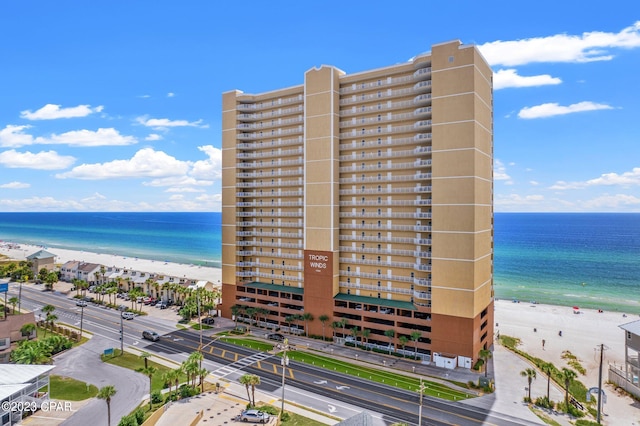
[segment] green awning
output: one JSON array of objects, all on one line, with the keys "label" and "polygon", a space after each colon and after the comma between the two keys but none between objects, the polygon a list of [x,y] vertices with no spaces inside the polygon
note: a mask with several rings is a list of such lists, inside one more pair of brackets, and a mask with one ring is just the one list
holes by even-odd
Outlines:
[{"label": "green awning", "polygon": [[333,300],[338,300],[363,304],[374,305],[384,307],[394,308],[414,311],[418,309],[410,302],[384,299],[366,296],[359,296],[357,295],[340,293],[335,296]]},{"label": "green awning", "polygon": [[304,288],[281,285],[272,284],[257,282],[253,282],[243,285],[246,287],[248,287],[260,289],[264,289],[270,291],[277,291],[286,293],[299,294],[303,294]]}]

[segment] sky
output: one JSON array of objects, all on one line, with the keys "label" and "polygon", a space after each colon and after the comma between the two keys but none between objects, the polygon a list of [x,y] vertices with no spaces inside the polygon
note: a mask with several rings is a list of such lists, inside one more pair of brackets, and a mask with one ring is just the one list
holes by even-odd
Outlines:
[{"label": "sky", "polygon": [[613,0],[605,3],[586,0],[519,2],[495,1],[332,1],[175,1],[153,0],[95,2],[91,1],[10,0],[0,2],[0,212],[57,211],[219,211],[221,207],[221,93],[236,89],[250,94],[303,84],[304,71],[325,64],[352,73],[404,62],[441,42],[456,40],[477,46],[494,71],[494,198],[495,212],[640,212],[640,2]]}]

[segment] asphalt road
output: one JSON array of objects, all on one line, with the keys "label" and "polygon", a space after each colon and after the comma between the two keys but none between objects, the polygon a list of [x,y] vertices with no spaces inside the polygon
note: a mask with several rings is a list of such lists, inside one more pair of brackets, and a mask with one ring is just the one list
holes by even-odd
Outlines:
[{"label": "asphalt road", "polygon": [[[321,368],[291,361],[286,372],[287,384],[322,396],[347,403],[382,414],[385,421],[391,423],[402,421],[418,424],[419,399],[416,393],[369,381],[365,379],[334,372]],[[217,341],[210,344],[203,352],[206,358],[227,366],[211,373],[215,376],[221,377],[239,370],[260,375],[263,383],[261,390],[274,393],[280,386],[282,368],[279,357]],[[477,426],[483,424],[508,425],[523,425],[522,419],[501,415],[497,415],[484,410],[457,403],[452,403],[438,399],[426,397],[423,400],[423,424]],[[199,336],[187,331],[179,330],[164,336],[160,341],[149,346],[148,350],[166,353],[177,353],[197,351],[199,344]]]}]

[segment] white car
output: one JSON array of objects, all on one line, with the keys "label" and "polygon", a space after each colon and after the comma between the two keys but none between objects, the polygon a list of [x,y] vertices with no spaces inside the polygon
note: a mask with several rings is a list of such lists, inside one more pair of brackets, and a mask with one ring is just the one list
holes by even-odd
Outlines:
[{"label": "white car", "polygon": [[131,312],[122,312],[121,315],[123,319],[128,320],[132,320],[135,318],[135,314]]}]

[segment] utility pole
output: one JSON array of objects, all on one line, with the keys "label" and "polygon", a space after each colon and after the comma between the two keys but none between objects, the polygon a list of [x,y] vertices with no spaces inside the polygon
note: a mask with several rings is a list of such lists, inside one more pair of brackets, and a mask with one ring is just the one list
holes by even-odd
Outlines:
[{"label": "utility pole", "polygon": [[124,352],[123,349],[124,343],[123,325],[123,320],[122,313],[121,311],[120,318],[120,332],[121,350],[121,356],[122,356]]},{"label": "utility pole", "polygon": [[423,383],[422,378],[420,378],[420,386],[419,390],[420,394],[419,399],[419,417],[418,426],[422,426],[422,418],[423,398],[424,387]]},{"label": "utility pole", "polygon": [[83,331],[83,316],[84,306],[81,306],[81,312],[80,329],[80,340],[81,342]]},{"label": "utility pole", "polygon": [[278,423],[281,424],[282,422],[282,417],[284,412],[285,394],[285,375],[286,367],[288,366],[289,360],[287,356],[287,350],[289,349],[288,340],[289,339],[285,339],[283,343],[282,349],[284,350],[283,356],[281,360],[282,370],[282,382],[281,409]]},{"label": "utility pole", "polygon": [[202,359],[203,355],[202,351],[203,345],[203,334],[201,318],[200,301],[200,299],[198,289],[196,289],[197,310],[199,326],[199,349],[200,355],[199,368],[202,369]]},{"label": "utility pole", "polygon": [[601,425],[601,420],[602,398],[603,394],[602,387],[602,374],[603,362],[604,344],[600,344],[600,363],[599,368],[598,391],[598,395],[597,418],[597,423]]}]

